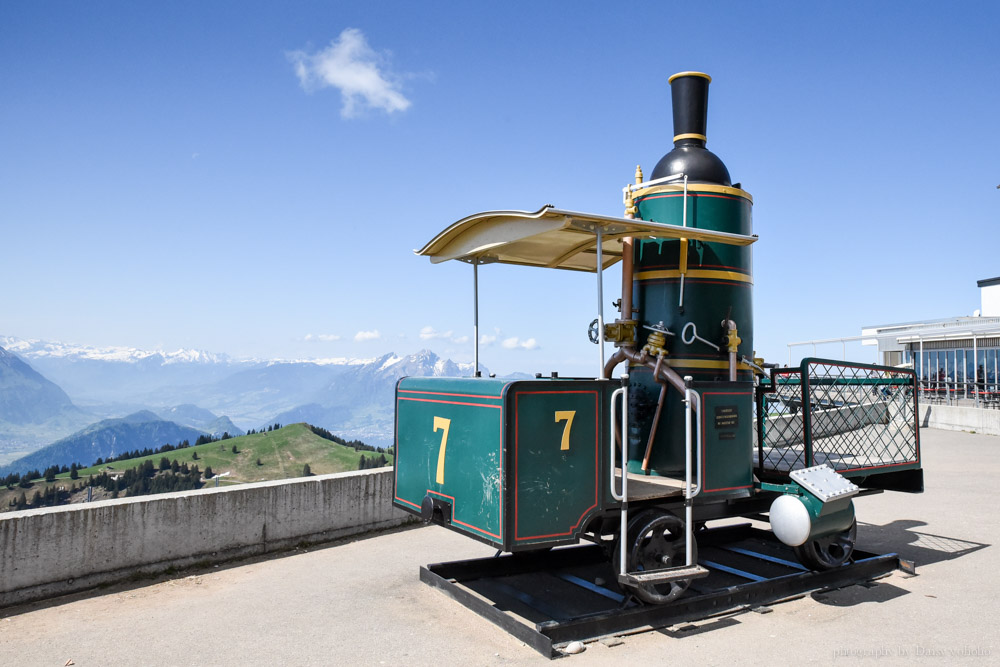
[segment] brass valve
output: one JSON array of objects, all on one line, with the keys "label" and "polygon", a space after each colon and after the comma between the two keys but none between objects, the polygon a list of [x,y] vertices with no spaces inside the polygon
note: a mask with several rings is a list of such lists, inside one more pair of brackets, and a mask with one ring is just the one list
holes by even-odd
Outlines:
[{"label": "brass valve", "polygon": [[616,347],[621,347],[625,345],[633,345],[636,341],[637,325],[637,321],[633,320],[617,320],[613,323],[605,324],[605,341],[615,343]]},{"label": "brass valve", "polygon": [[730,353],[736,353],[742,340],[738,337],[736,327],[728,330],[727,335],[727,348]]},{"label": "brass valve", "polygon": [[[626,198],[626,205],[624,217],[633,219],[638,212],[638,208],[634,203],[631,189],[628,188]],[[641,168],[641,166],[637,165],[635,175],[635,182],[637,185],[643,183],[643,174]]]},{"label": "brass valve", "polygon": [[638,212],[638,208],[634,203],[631,192],[629,194],[626,203],[626,209],[625,207],[624,217],[629,218],[634,218]]},{"label": "brass valve", "polygon": [[663,356],[667,355],[666,344],[666,335],[674,335],[666,329],[661,321],[655,325],[643,327],[649,331],[646,345],[642,348],[642,352],[652,357]]}]

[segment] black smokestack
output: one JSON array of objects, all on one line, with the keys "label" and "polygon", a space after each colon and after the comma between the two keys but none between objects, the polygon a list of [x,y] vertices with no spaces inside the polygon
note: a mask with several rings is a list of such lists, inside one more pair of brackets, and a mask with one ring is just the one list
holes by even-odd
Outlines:
[{"label": "black smokestack", "polygon": [[706,141],[708,89],[712,77],[698,72],[684,72],[673,75],[668,81],[671,87],[673,114],[674,140],[675,145],[695,144],[704,146]]},{"label": "black smokestack", "polygon": [[674,134],[673,138],[674,148],[657,163],[649,179],[653,179],[680,174],[686,174],[689,181],[718,184],[727,186],[731,185],[730,175],[724,163],[714,154],[705,148],[706,141],[708,90],[711,77],[701,72],[682,72],[672,76],[668,81],[671,87]]}]

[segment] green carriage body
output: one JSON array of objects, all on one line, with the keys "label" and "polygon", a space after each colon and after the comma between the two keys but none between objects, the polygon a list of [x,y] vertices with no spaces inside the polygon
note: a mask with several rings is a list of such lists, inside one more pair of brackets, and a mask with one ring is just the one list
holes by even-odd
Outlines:
[{"label": "green carriage body", "polygon": [[[408,378],[399,381],[396,392],[395,477],[394,506],[419,515],[425,502],[441,512],[433,520],[507,552],[576,543],[591,521],[621,507],[611,494],[612,425],[610,421],[612,392],[622,385],[618,380],[547,378],[514,381],[483,378]],[[716,496],[748,495],[752,487],[751,432],[753,425],[752,387],[747,383],[714,384],[700,389],[705,408],[701,478],[703,503]]]},{"label": "green carriage body", "polygon": [[403,378],[396,387],[396,453],[394,506],[418,514],[426,497],[445,510],[443,524],[506,551],[575,542],[588,521],[602,511],[607,501],[608,429],[601,416],[606,412],[611,393],[620,384],[609,380],[547,379],[512,381],[481,378]]}]

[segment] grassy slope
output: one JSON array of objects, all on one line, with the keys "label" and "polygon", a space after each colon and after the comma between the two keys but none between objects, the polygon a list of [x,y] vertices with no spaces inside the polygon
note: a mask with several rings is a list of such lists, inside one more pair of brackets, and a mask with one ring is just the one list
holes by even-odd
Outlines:
[{"label": "grassy slope", "polygon": [[[360,452],[316,436],[305,424],[293,424],[272,432],[249,435],[168,452],[81,469],[78,484],[92,474],[98,474],[109,469],[122,471],[142,465],[147,459],[157,466],[162,457],[182,463],[197,464],[203,471],[210,465],[215,475],[230,471],[230,475],[219,480],[220,485],[298,477],[302,475],[304,465],[308,463],[314,475],[356,470],[361,455],[368,457],[379,455],[372,452]],[[0,511],[6,510],[11,497],[24,492],[29,502],[36,489],[43,492],[48,485],[42,481],[37,481],[27,490],[16,487],[11,491],[0,485]],[[58,475],[54,484],[67,487],[72,484],[68,472]],[[231,452],[234,443],[239,451],[236,455]],[[193,459],[194,453],[198,454],[198,460]],[[390,464],[393,458],[386,454]],[[261,466],[255,462],[260,458]]]}]

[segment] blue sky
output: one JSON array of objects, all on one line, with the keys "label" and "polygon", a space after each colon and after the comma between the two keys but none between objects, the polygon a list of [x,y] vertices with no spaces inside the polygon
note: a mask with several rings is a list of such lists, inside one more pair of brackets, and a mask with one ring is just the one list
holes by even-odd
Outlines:
[{"label": "blue sky", "polygon": [[[668,75],[681,70],[711,73],[708,144],[754,197],[756,349],[770,360],[787,361],[787,342],[858,334],[863,325],[970,313],[980,304],[975,280],[998,275],[1000,197],[997,3],[789,3],[481,3],[4,2],[0,11],[0,335],[147,348],[193,347],[240,356],[293,358],[362,357],[428,348],[461,361],[471,358],[471,271],[466,265],[433,265],[411,253],[451,222],[477,211],[500,208],[536,209],[543,205],[621,215],[620,191],[639,163],[648,171],[671,146]],[[497,339],[482,349],[483,362],[496,371],[592,372],[595,351],[584,331],[595,314],[593,276],[493,266],[481,270],[481,331]],[[619,273],[611,271],[606,284],[616,293]]]}]

